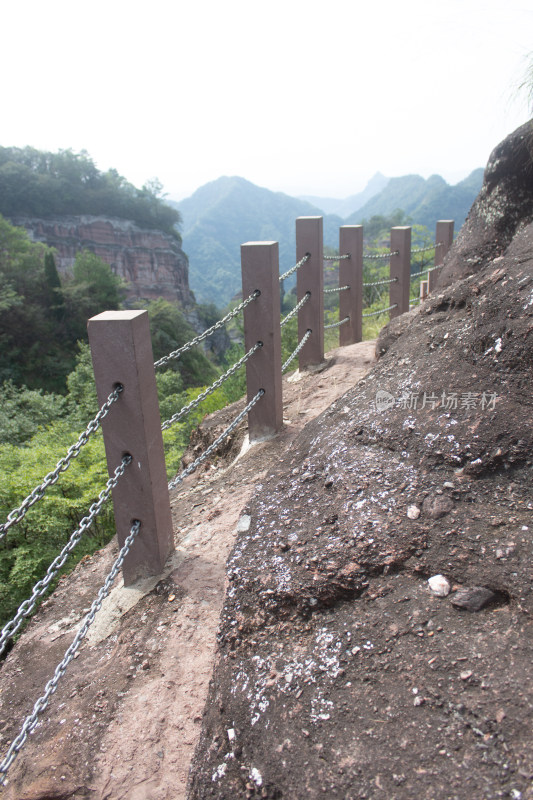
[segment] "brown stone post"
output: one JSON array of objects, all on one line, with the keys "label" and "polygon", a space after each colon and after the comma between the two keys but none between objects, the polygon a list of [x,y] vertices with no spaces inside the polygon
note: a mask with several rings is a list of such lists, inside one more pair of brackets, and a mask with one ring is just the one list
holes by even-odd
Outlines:
[{"label": "brown stone post", "polygon": [[390,280],[397,279],[390,286],[390,306],[397,305],[390,312],[391,319],[409,310],[410,282],[411,256],[411,226],[405,226],[392,228],[390,236],[390,247],[391,253],[397,253],[390,256]]},{"label": "brown stone post", "polygon": [[420,287],[420,299],[421,301],[425,300],[428,294],[428,281],[426,280],[422,280],[421,279],[419,289]]},{"label": "brown stone post", "polygon": [[324,360],[324,306],[323,283],[323,219],[320,215],[315,217],[299,217],[296,221],[296,256],[297,262],[309,253],[310,259],[297,271],[297,300],[300,301],[309,290],[311,296],[298,313],[298,339],[300,342],[310,328],[312,333],[299,354],[299,365],[300,371],[308,366],[321,364]]},{"label": "brown stone post", "polygon": [[262,347],[254,353],[246,363],[247,387],[248,402],[252,400],[260,389],[264,389],[265,393],[248,414],[249,435],[250,441],[256,441],[273,435],[281,429],[283,422],[281,356],[279,259],[278,242],[250,242],[241,245],[241,262],[243,298],[246,298],[256,290],[260,291],[260,295],[244,309],[245,351],[250,350],[259,340],[263,343]]},{"label": "brown stone post", "polygon": [[123,565],[124,584],[128,585],[141,578],[160,574],[170,553],[174,548],[174,541],[154,366],[147,311],[105,311],[87,321],[99,404],[103,404],[118,383],[124,387],[119,399],[111,411],[102,421],[108,471],[111,476],[125,454],[130,454],[133,460],[113,491],[116,530],[120,547],[129,534],[132,521],[138,519],[141,523],[140,532]]},{"label": "brown stone post", "polygon": [[[453,242],[454,224],[454,220],[444,220],[436,222],[436,228],[435,245],[441,244],[441,246],[435,248],[434,266],[438,267],[443,264],[445,258]],[[431,293],[435,288],[442,269],[433,269],[428,276],[428,292]]]},{"label": "brown stone post", "polygon": [[350,286],[349,290],[341,291],[339,297],[339,321],[349,316],[349,321],[339,328],[339,341],[340,347],[362,341],[362,306],[363,284],[363,226],[359,225],[353,226],[342,226],[339,230],[339,251],[340,255],[350,254],[350,258],[339,261],[339,286]]}]

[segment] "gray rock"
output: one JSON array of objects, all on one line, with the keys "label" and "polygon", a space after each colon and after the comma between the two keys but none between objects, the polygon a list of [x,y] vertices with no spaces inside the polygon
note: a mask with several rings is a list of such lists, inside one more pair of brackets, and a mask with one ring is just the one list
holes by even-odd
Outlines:
[{"label": "gray rock", "polygon": [[479,611],[495,598],[495,593],[485,587],[473,586],[475,587],[464,587],[458,590],[451,599],[452,606],[473,612]]}]

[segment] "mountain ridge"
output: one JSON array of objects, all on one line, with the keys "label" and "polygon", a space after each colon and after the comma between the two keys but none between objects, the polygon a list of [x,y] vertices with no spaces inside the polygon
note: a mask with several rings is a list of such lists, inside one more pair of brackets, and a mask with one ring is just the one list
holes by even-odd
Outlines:
[{"label": "mountain ridge", "polygon": [[[172,200],[171,205],[180,211],[183,222],[183,247],[189,258],[191,287],[200,302],[212,302],[219,306],[225,305],[240,291],[241,283],[239,252],[242,242],[274,240],[279,242],[280,270],[289,267],[295,261],[295,219],[299,216],[324,216],[324,246],[334,248],[338,247],[338,229],[341,225],[358,223],[373,216],[387,216],[401,208],[414,224],[422,224],[433,230],[438,219],[454,219],[457,231],[461,226],[480,188],[483,170],[479,168],[454,187],[437,174],[425,179],[417,174],[388,179],[378,173],[369,183],[363,193],[372,192],[384,179],[386,183],[383,189],[371,197],[355,212],[345,218],[335,214],[325,213],[324,209],[305,200],[258,186],[240,176],[223,176],[202,186],[192,196],[178,203]],[[358,195],[345,199],[352,202]]]}]

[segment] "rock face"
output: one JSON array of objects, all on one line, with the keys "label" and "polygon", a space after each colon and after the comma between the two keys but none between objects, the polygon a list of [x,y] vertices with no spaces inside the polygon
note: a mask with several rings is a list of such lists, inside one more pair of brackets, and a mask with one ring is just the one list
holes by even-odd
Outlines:
[{"label": "rock face", "polygon": [[[221,619],[216,667],[190,782],[190,800],[229,798],[397,798],[532,797],[533,758],[528,720],[533,680],[530,562],[533,555],[531,478],[533,435],[531,388],[533,357],[533,222],[528,222],[533,196],[522,179],[521,131],[496,150],[487,171],[486,187],[470,220],[481,252],[463,236],[448,260],[448,279],[463,277],[435,294],[383,336],[376,350],[382,357],[369,375],[307,427],[244,511],[252,520],[248,531],[240,535],[228,563],[229,587]],[[428,576],[445,575],[453,589],[449,597],[434,597],[426,586]],[[478,610],[454,604],[453,599],[482,589],[490,601]],[[382,391],[395,401],[383,410],[375,401]]]},{"label": "rock face", "polygon": [[161,297],[186,307],[194,301],[188,282],[188,259],[176,240],[160,231],[141,228],[131,221],[121,219],[87,215],[76,217],[63,217],[56,219],[38,219],[27,217],[16,217],[9,219],[13,224],[26,229],[33,240],[43,242],[56,249],[58,271],[65,273],[71,268],[78,251],[86,249],[96,254],[109,264],[114,273],[123,278],[128,284],[127,299],[149,299]]},{"label": "rock face", "polygon": [[492,260],[502,255],[519,229],[533,220],[533,120],[519,127],[494,149],[486,166],[482,188],[458,236],[453,248],[449,253],[439,279],[439,286],[445,286],[458,279],[479,271]]}]

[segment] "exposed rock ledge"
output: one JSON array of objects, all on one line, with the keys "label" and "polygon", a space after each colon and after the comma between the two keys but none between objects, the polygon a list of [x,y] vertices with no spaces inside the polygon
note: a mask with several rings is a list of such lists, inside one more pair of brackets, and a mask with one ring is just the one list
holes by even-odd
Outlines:
[{"label": "exposed rock ledge", "polygon": [[177,240],[158,230],[142,228],[128,220],[98,216],[83,215],[61,217],[53,219],[42,219],[20,216],[10,218],[12,224],[26,229],[32,240],[46,243],[57,250],[57,265],[60,272],[67,272],[71,268],[77,253],[82,249],[89,249],[109,264],[114,273],[121,277],[128,283],[128,299],[153,299],[160,297],[179,303],[183,307],[190,305],[194,298],[189,288],[188,275],[188,260]]}]

